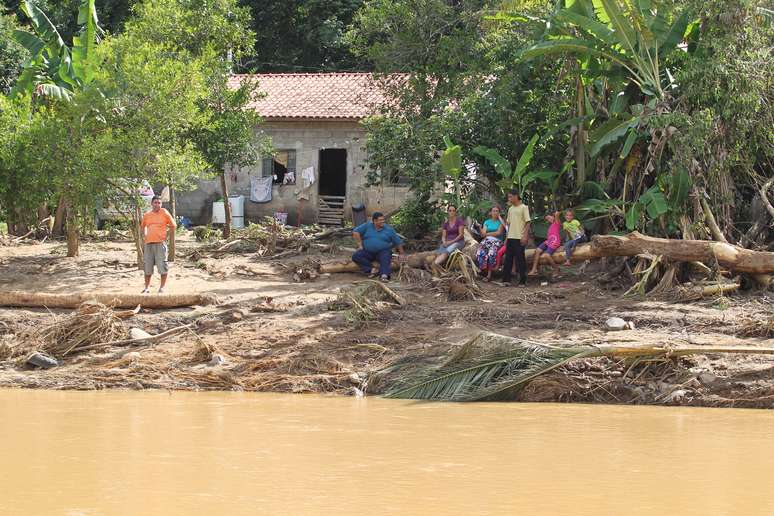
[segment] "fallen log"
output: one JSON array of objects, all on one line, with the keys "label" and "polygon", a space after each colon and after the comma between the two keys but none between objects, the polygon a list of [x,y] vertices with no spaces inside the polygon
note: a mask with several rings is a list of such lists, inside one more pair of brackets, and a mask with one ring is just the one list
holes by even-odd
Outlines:
[{"label": "fallen log", "polygon": [[618,256],[634,256],[640,254],[660,255],[673,261],[689,262],[696,261],[708,263],[716,262],[722,266],[737,272],[756,274],[774,273],[774,253],[770,252],[754,251],[726,243],[701,240],[686,240],[666,239],[646,236],[636,232],[624,236],[602,235],[594,236],[591,245],[591,257]]},{"label": "fallen log", "polygon": [[[717,263],[733,271],[752,274],[774,274],[774,252],[754,251],[726,243],[713,241],[668,239],[652,237],[633,232],[625,236],[603,235],[594,235],[591,243],[579,245],[574,251],[571,260],[576,263],[597,258],[616,256],[636,256],[641,254],[660,255],[672,261],[689,262]],[[358,266],[351,262],[336,262],[321,265],[320,273],[357,272]],[[423,264],[429,263],[436,254],[435,252],[414,253],[405,258],[411,267],[419,267]],[[556,263],[563,263],[565,259],[563,249],[559,249],[552,257],[542,255],[540,263],[547,263],[551,258]],[[469,256],[474,257],[476,246],[469,245],[462,251]],[[525,252],[528,263],[532,261],[534,254],[534,248]],[[393,260],[393,266],[397,267],[397,260]]]},{"label": "fallen log", "polygon": [[214,296],[202,294],[139,294],[117,293],[82,293],[62,294],[15,291],[0,292],[0,306],[13,307],[71,308],[76,308],[85,302],[94,301],[116,308],[133,308],[139,305],[144,308],[161,309],[213,304],[217,302]]}]

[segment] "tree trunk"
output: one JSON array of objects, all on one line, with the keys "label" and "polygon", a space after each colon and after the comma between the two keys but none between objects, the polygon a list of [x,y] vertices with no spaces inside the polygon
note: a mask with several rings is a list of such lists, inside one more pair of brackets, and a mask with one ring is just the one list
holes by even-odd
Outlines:
[{"label": "tree trunk", "polygon": [[[43,231],[46,235],[50,235],[50,230],[51,226],[50,221],[50,212],[47,205],[43,204],[38,207],[37,214],[38,232]],[[40,235],[37,236],[40,237]]]},{"label": "tree trunk", "polygon": [[66,210],[67,232],[67,257],[77,257],[79,254],[79,230],[74,208],[68,203]]},{"label": "tree trunk", "polygon": [[753,199],[751,210],[753,223],[749,230],[741,239],[740,245],[747,247],[757,242],[761,236],[765,239],[768,232],[769,218],[774,219],[774,208],[768,200],[767,193],[768,189],[774,184],[774,177],[765,183]]},{"label": "tree trunk", "polygon": [[757,274],[774,273],[774,253],[753,251],[726,243],[701,240],[675,240],[651,237],[643,235],[637,232],[633,232],[626,236],[598,235],[593,237],[588,253],[589,257],[614,256],[634,256],[638,254],[660,255],[674,261],[692,262],[696,261],[711,263],[715,261],[722,266],[738,272]]},{"label": "tree trunk", "polygon": [[[571,261],[577,262],[610,256],[635,256],[641,254],[660,255],[673,261],[716,263],[733,271],[752,274],[774,274],[774,252],[753,251],[726,243],[701,240],[678,240],[651,237],[634,232],[626,236],[594,235],[591,243],[578,246],[573,253]],[[320,273],[356,272],[360,269],[353,263],[335,262],[321,265]],[[410,266],[417,267],[431,260],[435,252],[410,254],[406,259]],[[551,258],[556,263],[562,263],[566,257],[559,249]],[[475,255],[475,246],[469,245],[462,251],[471,256]],[[534,250],[527,250],[526,256],[528,263],[533,259]],[[546,263],[550,257],[542,256],[542,262]]]},{"label": "tree trunk", "polygon": [[769,213],[774,220],[774,207],[770,201],[769,201],[767,192],[774,184],[774,178],[771,178],[761,187],[760,192],[761,199],[766,209]]},{"label": "tree trunk", "polygon": [[54,222],[52,230],[52,236],[57,238],[63,236],[63,230],[66,211],[66,204],[65,199],[63,195],[61,195],[58,202],[57,208],[55,214]]},{"label": "tree trunk", "polygon": [[728,241],[719,227],[715,218],[703,193],[696,192],[695,194],[699,198],[702,210],[704,213],[705,220],[714,239],[723,243],[728,243]]},{"label": "tree trunk", "polygon": [[[174,228],[170,233],[168,260],[170,262],[174,262],[176,253],[176,232]],[[173,220],[177,221],[176,214],[176,204],[174,190],[171,186],[169,186],[170,202],[171,215]]]},{"label": "tree trunk", "polygon": [[[578,188],[582,187],[586,179],[586,169],[585,171],[586,160],[585,137],[584,122],[580,122],[577,127],[576,138],[576,169],[577,171],[576,184]],[[581,117],[585,116],[585,92],[582,80],[580,76],[580,69],[577,79],[577,116]]]},{"label": "tree trunk", "polygon": [[88,301],[94,301],[117,308],[133,308],[140,306],[147,308],[172,308],[199,305],[206,305],[215,303],[216,299],[212,296],[200,294],[141,294],[115,293],[81,293],[63,294],[16,291],[0,292],[0,306],[60,308],[76,308],[81,304]]},{"label": "tree trunk", "polygon": [[231,217],[231,209],[229,201],[229,195],[227,181],[225,173],[225,170],[220,173],[221,186],[224,202],[225,219],[225,223],[223,229],[223,238],[227,239],[230,237],[231,225],[232,220]]}]

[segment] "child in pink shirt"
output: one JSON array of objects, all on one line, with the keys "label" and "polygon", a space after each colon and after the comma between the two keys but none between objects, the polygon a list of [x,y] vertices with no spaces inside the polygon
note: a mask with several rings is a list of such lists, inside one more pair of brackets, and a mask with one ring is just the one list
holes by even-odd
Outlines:
[{"label": "child in pink shirt", "polygon": [[546,240],[536,249],[531,270],[528,275],[533,276],[537,275],[540,258],[543,253],[547,254],[550,258],[550,262],[556,271],[559,271],[559,265],[555,263],[552,257],[554,253],[561,245],[561,223],[560,225],[561,214],[557,211],[552,215],[550,214],[545,216],[545,220],[549,223],[549,227]]}]

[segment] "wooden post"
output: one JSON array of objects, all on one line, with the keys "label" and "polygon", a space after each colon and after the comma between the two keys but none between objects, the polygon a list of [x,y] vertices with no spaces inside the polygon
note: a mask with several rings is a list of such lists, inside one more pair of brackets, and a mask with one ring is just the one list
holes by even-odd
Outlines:
[{"label": "wooden post", "polygon": [[77,257],[79,254],[79,234],[77,220],[74,208],[70,202],[67,202],[66,208],[67,240],[67,257]]}]

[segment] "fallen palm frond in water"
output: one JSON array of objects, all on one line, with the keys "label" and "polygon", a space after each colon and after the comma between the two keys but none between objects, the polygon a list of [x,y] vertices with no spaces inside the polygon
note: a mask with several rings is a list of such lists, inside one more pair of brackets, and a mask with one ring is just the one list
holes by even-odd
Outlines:
[{"label": "fallen palm frond in water", "polygon": [[[774,347],[708,347],[676,348],[665,346],[584,346],[558,347],[482,331],[467,343],[448,360],[439,366],[421,370],[400,381],[384,395],[391,398],[438,400],[443,401],[477,401],[491,399],[501,394],[521,388],[535,378],[576,359],[600,356],[649,359],[699,354],[728,353],[755,354],[774,354]],[[475,348],[482,348],[488,351],[476,356]]]}]

